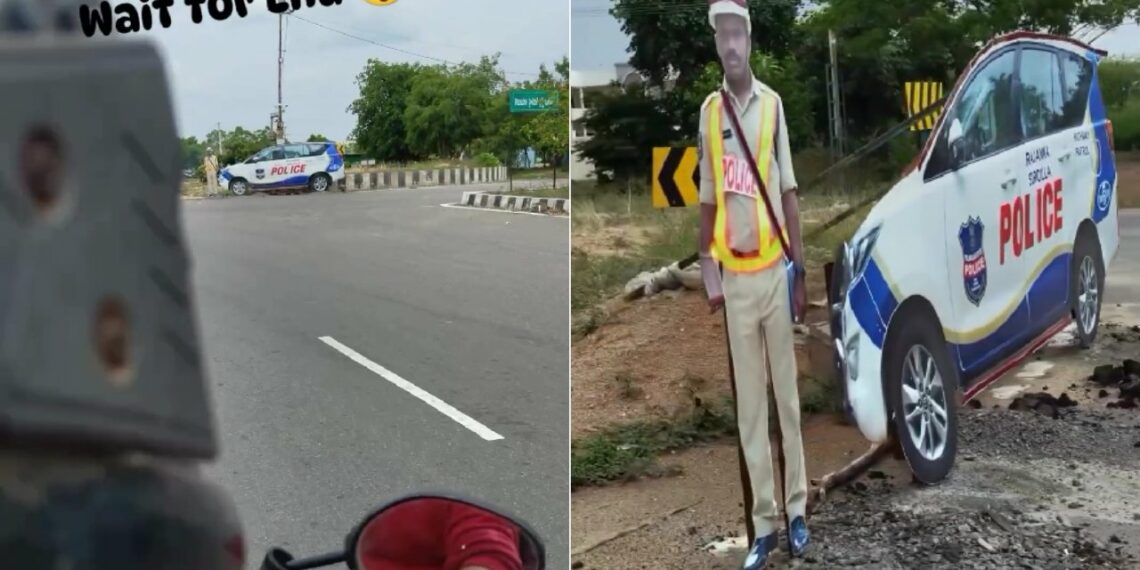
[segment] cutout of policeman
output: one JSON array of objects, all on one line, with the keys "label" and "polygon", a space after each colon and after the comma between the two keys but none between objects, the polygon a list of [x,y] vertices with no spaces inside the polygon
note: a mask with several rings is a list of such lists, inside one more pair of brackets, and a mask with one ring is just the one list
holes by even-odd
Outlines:
[{"label": "cutout of policeman", "polygon": [[207,194],[212,197],[218,193],[218,160],[211,148],[207,150],[206,156],[203,161],[203,168],[207,181]]},{"label": "cutout of policeman", "polygon": [[[794,556],[802,556],[810,540],[805,520],[807,491],[791,313],[802,321],[806,301],[797,194],[782,100],[774,90],[755,78],[749,64],[751,48],[751,22],[746,0],[709,0],[709,18],[724,76],[723,88],[729,95],[726,101],[719,90],[709,95],[702,106],[699,133],[701,222],[699,252],[711,310],[725,309],[734,369],[738,426],[752,490],[751,516],[757,536],[742,567],[746,570],[763,568],[776,544],[780,525],[769,436],[768,381],[773,385],[785,459],[785,502],[788,519],[789,549]],[[747,160],[755,160],[768,197],[787,239],[796,267],[793,299],[789,299],[784,253]],[[726,111],[731,104],[753,156],[746,155]]]}]

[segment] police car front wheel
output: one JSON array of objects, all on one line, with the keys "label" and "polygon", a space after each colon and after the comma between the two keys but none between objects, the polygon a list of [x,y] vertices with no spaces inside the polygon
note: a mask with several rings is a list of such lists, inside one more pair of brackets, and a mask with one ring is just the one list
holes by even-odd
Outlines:
[{"label": "police car front wheel", "polygon": [[1085,226],[1078,231],[1078,236],[1074,246],[1070,280],[1072,305],[1071,310],[1075,321],[1078,341],[1082,348],[1089,348],[1096,338],[1104,287],[1104,264],[1100,253],[1099,242],[1094,231]]},{"label": "police car front wheel", "polygon": [[951,364],[940,327],[934,319],[919,311],[907,312],[897,329],[889,336],[884,360],[886,375],[886,384],[895,435],[916,480],[924,484],[935,484],[943,480],[949,473],[956,457],[958,420],[957,408],[958,372]]},{"label": "police car front wheel", "polygon": [[309,189],[314,192],[324,192],[331,186],[331,178],[325,173],[321,172],[313,175],[310,179],[309,184]]},{"label": "police car front wheel", "polygon": [[229,189],[232,194],[239,196],[245,195],[249,190],[248,182],[243,179],[237,178],[230,180]]}]

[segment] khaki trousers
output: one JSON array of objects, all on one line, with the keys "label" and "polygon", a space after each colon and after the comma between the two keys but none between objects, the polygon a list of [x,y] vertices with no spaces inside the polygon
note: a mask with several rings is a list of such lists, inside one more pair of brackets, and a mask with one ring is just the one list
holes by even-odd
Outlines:
[{"label": "khaki trousers", "polygon": [[207,181],[207,191],[208,195],[214,195],[218,193],[218,181],[217,183],[218,176],[217,171],[212,171],[207,169],[205,172]]},{"label": "khaki trousers", "polygon": [[788,520],[806,514],[807,484],[802,439],[793,331],[790,315],[786,272],[780,263],[757,273],[736,273],[724,270],[723,287],[736,387],[738,427],[753,494],[752,517],[757,537],[766,536],[780,527],[769,433],[768,380],[772,382],[782,435],[785,464],[785,502]]}]

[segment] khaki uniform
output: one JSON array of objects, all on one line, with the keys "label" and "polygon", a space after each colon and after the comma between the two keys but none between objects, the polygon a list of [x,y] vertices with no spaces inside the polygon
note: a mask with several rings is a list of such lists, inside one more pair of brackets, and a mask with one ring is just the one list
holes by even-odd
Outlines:
[{"label": "khaki uniform", "polygon": [[[780,528],[769,433],[767,382],[772,379],[783,440],[785,463],[785,501],[788,519],[805,515],[807,492],[792,324],[789,316],[787,274],[782,262],[752,274],[723,271],[723,289],[736,386],[738,427],[751,482],[754,501],[751,512],[757,536],[764,536]],[[756,179],[745,161],[751,159],[743,151],[726,113],[720,120],[724,142],[725,206],[728,210],[730,248],[744,254],[758,251]],[[776,143],[771,154],[768,195],[781,227],[785,227],[781,194],[796,188],[782,100],[778,106]],[[732,93],[724,105],[731,101],[752,153],[759,149],[760,94],[779,95],[755,78],[748,101],[738,101]],[[715,187],[708,149],[703,148],[708,136],[707,115],[703,107],[700,124],[700,202],[716,205]]]},{"label": "khaki uniform", "polygon": [[218,177],[218,162],[216,156],[208,155],[204,158],[203,167],[207,181],[207,191],[208,195],[214,195],[218,193],[218,185],[217,181]]}]

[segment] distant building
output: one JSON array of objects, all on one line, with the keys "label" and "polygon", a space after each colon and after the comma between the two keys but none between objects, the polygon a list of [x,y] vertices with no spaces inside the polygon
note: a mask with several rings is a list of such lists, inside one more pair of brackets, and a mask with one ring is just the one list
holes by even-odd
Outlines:
[{"label": "distant building", "polygon": [[[571,134],[571,147],[584,140],[588,140],[592,135],[581,122],[591,102],[591,98],[599,93],[616,90],[627,92],[632,89],[646,89],[647,79],[627,63],[616,63],[613,70],[591,70],[581,71],[571,70],[570,75],[571,104],[570,109],[570,118],[573,126]],[[570,165],[570,175],[572,180],[591,180],[595,178],[593,165],[573,150]],[[670,78],[666,83],[666,90],[674,83]],[[659,92],[658,88],[653,88],[650,93]]]}]

